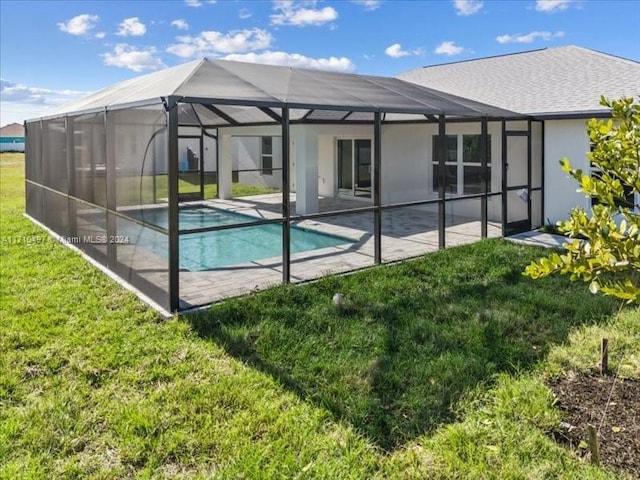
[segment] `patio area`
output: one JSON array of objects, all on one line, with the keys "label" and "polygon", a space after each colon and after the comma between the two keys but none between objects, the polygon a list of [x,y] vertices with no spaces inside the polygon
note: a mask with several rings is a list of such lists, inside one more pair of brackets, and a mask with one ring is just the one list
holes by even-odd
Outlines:
[{"label": "patio area", "polygon": [[[311,250],[291,255],[291,282],[296,283],[316,279],[328,274],[343,273],[374,265],[373,213],[349,213],[333,216],[292,222],[292,227],[343,237],[352,241],[342,245]],[[245,294],[279,284],[282,280],[282,258],[279,256],[206,271],[180,271],[180,294],[181,308],[189,308]],[[385,210],[382,215],[382,262],[392,262],[421,255],[438,250],[438,228],[437,205],[422,206]],[[214,208],[252,216],[263,219],[280,217],[281,194],[269,194],[228,200],[211,200],[203,203]],[[452,246],[475,242],[481,238],[481,220],[448,214],[446,220],[446,245]],[[339,198],[320,198],[320,212],[336,212],[367,205],[357,201]],[[501,237],[501,227],[499,222],[489,222],[488,237]],[[295,202],[292,194],[292,208],[295,212]]]},{"label": "patio area", "polygon": [[[367,206],[367,203],[351,199],[323,197],[319,199],[321,213],[334,212],[339,214],[321,218],[292,221],[293,228],[341,237],[349,241],[341,245],[315,249],[291,254],[291,282],[296,283],[316,279],[329,274],[344,273],[375,265],[373,227],[373,214],[369,212],[346,212],[354,208]],[[274,257],[201,271],[191,271],[180,266],[180,309],[187,309],[264,289],[281,283],[283,272],[282,255]],[[388,263],[422,255],[439,250],[438,216],[436,204],[382,210],[382,261]],[[160,286],[168,284],[167,259],[138,241],[139,236],[133,235],[126,244],[117,245],[117,262],[131,272],[135,272],[150,285]],[[253,217],[260,220],[281,218],[282,194],[266,194],[227,200],[217,199],[183,204],[182,206],[204,206]],[[447,211],[445,237],[447,247],[475,242],[481,238],[481,223],[479,219],[453,214]],[[88,210],[78,218],[78,232],[95,237],[106,235],[106,230],[95,223],[95,211]],[[488,222],[487,237],[502,237],[500,222]],[[106,256],[106,245],[90,246]],[[295,212],[295,194],[291,194],[291,206]]]}]

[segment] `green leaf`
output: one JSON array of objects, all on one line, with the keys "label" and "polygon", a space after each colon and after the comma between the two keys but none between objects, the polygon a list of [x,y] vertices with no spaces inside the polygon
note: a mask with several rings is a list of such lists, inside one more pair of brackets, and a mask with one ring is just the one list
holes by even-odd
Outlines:
[{"label": "green leaf", "polygon": [[640,105],[636,99],[624,97],[618,100],[612,100],[601,97],[601,104],[611,109],[611,119],[590,119],[586,130],[593,146],[587,156],[592,165],[599,173],[595,175],[572,167],[569,159],[565,157],[560,162],[561,169],[577,181],[580,191],[597,202],[587,213],[584,208],[573,208],[568,220],[557,222],[559,232],[569,237],[583,239],[581,244],[576,241],[564,246],[565,252],[561,255],[554,253],[527,267],[524,273],[534,279],[557,273],[570,276],[571,280],[580,280],[589,284],[589,291],[618,298],[629,303],[633,302],[640,303],[640,215],[635,212],[633,202],[627,201],[630,194],[636,199],[640,193]]}]

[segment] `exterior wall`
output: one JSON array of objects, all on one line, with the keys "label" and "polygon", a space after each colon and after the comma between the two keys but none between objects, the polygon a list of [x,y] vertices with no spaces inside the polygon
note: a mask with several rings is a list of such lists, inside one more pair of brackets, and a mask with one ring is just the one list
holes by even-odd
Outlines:
[{"label": "exterior wall", "polygon": [[216,144],[217,140],[205,135],[203,139],[203,143],[204,149],[203,156],[204,166],[205,172],[212,172],[217,171],[217,148]]},{"label": "exterior wall", "polygon": [[318,140],[318,157],[319,161],[318,174],[318,195],[330,197],[335,195],[337,190],[337,167],[334,159],[336,154],[336,149],[334,137],[330,135],[322,135]]},{"label": "exterior wall", "polygon": [[336,141],[339,138],[348,138],[373,139],[374,134],[372,125],[314,125],[309,127],[318,137],[318,193],[322,196],[332,197],[337,195],[337,174]]},{"label": "exterior wall", "polygon": [[[386,204],[433,199],[437,198],[438,192],[433,190],[432,138],[438,133],[438,124],[413,124],[393,125],[389,124],[382,127],[382,203]],[[296,192],[296,139],[304,134],[300,129],[305,128],[304,135],[317,138],[317,159],[307,158],[307,162],[317,160],[318,195],[332,197],[337,195],[336,140],[340,138],[373,138],[373,125],[293,125],[291,131],[291,190]],[[233,136],[235,146],[233,150],[233,168],[259,168],[259,135],[280,135],[279,126],[269,127],[233,127],[221,129],[220,134]],[[489,122],[488,132],[491,137],[491,191],[501,191],[501,169],[502,147],[500,122]],[[459,155],[462,156],[461,139],[462,134],[481,134],[480,121],[466,123],[447,123],[447,134],[459,135]],[[455,203],[455,215],[479,217],[479,200]],[[497,196],[488,200],[488,219],[498,222],[501,218],[501,198]],[[262,184],[263,177],[254,175],[251,179],[248,175],[240,180],[245,183]],[[359,198],[358,201],[373,201]],[[521,168],[526,168],[526,160]],[[514,162],[514,169],[519,162]]]},{"label": "exterior wall", "polygon": [[[279,126],[275,126],[249,127],[227,127],[218,129],[218,153],[219,157],[218,168],[220,178],[221,198],[230,198],[231,190],[227,192],[226,177],[230,183],[232,170],[243,169],[260,169],[259,149],[261,136],[272,136],[276,140],[280,139],[282,131]],[[238,180],[242,183],[261,186],[269,186],[280,189],[282,176],[281,171],[274,171],[272,176],[263,176],[258,172],[239,174]],[[273,167],[278,168],[282,167],[281,141],[274,141],[274,152]]]},{"label": "exterior wall", "polygon": [[[233,138],[233,170],[254,170],[261,169],[261,136],[244,136]],[[278,188],[282,187],[282,178],[281,171],[275,171],[270,175],[263,174],[260,170],[251,172],[239,172],[238,177],[240,183]],[[282,168],[282,150],[281,137],[273,136],[273,169]]]},{"label": "exterior wall", "polygon": [[573,167],[588,171],[590,167],[586,155],[589,150],[589,141],[586,131],[587,120],[553,120],[545,121],[545,145],[544,149],[545,167],[544,178],[545,182],[544,213],[545,217],[544,222],[555,224],[556,221],[568,218],[569,213],[573,207],[581,206],[588,210],[590,208],[589,199],[576,191],[578,187],[576,182],[561,170],[558,162],[564,157],[568,157]]},{"label": "exterior wall", "polygon": [[[433,137],[438,134],[438,124],[421,124],[417,125],[384,125],[382,135],[382,178],[383,182],[382,199],[383,204],[433,199],[438,197],[438,192],[433,190],[433,165],[432,161]],[[501,158],[502,154],[501,127],[500,122],[489,122],[488,132],[491,137],[491,191],[501,191]],[[458,154],[463,155],[459,140],[463,134],[481,134],[481,126],[479,122],[469,123],[450,123],[446,125],[446,133],[459,136]],[[489,198],[488,207],[488,219],[497,222],[501,217],[501,201],[499,197]],[[473,217],[479,215],[479,208],[472,202],[457,202],[456,214]]]},{"label": "exterior wall", "polygon": [[[322,196],[334,196],[336,192],[335,178],[337,174],[335,160],[335,139],[339,137],[346,138],[350,137],[373,138],[373,127],[369,125],[307,125],[303,126],[291,125],[290,168],[290,187],[292,192],[296,192],[296,137],[298,133],[296,129],[304,128],[307,135],[318,137],[317,157],[318,167],[318,194]],[[219,129],[219,135],[233,137],[233,142],[239,146],[233,147],[232,153],[233,161],[233,168],[258,168],[254,159],[258,159],[258,137],[254,146],[251,145],[251,137],[268,136],[280,137],[282,129],[278,126],[266,126],[264,127],[228,127]],[[278,167],[282,167],[281,145],[278,145]],[[253,165],[255,166],[239,167],[241,161],[243,165]],[[274,149],[274,168],[276,162]],[[249,179],[245,178],[248,184]]]},{"label": "exterior wall", "polygon": [[[203,135],[203,144],[204,152],[201,152],[202,161],[204,162],[204,168],[205,172],[215,172],[217,169],[217,154],[216,139],[207,135]],[[179,129],[179,136],[200,136],[202,132],[200,127],[191,127],[181,126]],[[167,165],[162,165],[155,168],[162,168],[164,172],[167,172]],[[182,159],[186,154],[186,152],[179,151],[179,158]],[[207,131],[210,134],[215,135],[215,130],[211,129]],[[199,150],[199,140],[196,140],[198,146],[195,150]]]},{"label": "exterior wall", "polygon": [[432,132],[437,133],[437,126],[427,125],[384,125],[382,129],[382,180],[383,184],[382,193],[382,203],[387,204],[430,199],[435,197],[432,192],[432,174],[430,166]]}]

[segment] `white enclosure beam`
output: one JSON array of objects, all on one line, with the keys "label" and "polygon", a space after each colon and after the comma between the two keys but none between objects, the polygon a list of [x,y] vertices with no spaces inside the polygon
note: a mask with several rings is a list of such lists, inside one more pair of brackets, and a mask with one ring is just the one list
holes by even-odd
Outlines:
[{"label": "white enclosure beam", "polygon": [[218,138],[219,145],[218,170],[218,198],[223,199],[232,199],[232,179],[233,157],[233,136],[226,134],[221,134]]},{"label": "white enclosure beam", "polygon": [[319,212],[318,198],[318,138],[316,133],[307,126],[301,125],[291,127],[293,143],[292,148],[294,154],[295,168],[296,214],[308,214]]}]

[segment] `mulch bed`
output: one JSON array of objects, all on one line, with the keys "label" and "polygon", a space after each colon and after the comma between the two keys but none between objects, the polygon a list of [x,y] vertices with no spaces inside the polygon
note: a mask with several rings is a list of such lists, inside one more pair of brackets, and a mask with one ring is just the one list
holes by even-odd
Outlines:
[{"label": "mulch bed", "polygon": [[599,432],[601,464],[628,472],[640,479],[640,381],[631,379],[620,379],[614,380],[614,376],[605,376],[594,373],[570,373],[555,380],[550,386],[558,400],[558,405],[564,413],[560,429],[554,433],[555,440],[562,444],[566,445],[582,457],[590,457],[590,451],[587,446],[588,438],[587,428],[589,424],[594,425]]}]

